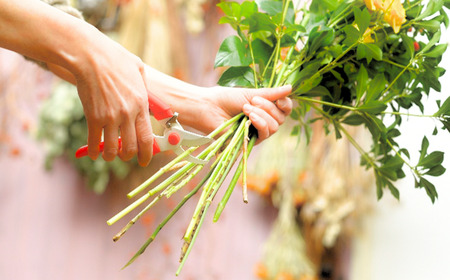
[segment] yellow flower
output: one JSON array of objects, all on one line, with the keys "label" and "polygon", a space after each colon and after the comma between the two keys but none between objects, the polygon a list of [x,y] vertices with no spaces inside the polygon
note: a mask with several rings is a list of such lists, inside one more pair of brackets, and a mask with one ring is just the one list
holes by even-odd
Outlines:
[{"label": "yellow flower", "polygon": [[365,3],[369,10],[373,11],[380,10],[384,10],[384,0],[364,0]]},{"label": "yellow flower", "polygon": [[402,24],[406,22],[406,19],[405,10],[400,0],[394,0],[389,10],[385,13],[384,20],[390,24],[396,34],[399,32]]},{"label": "yellow flower", "polygon": [[363,35],[363,42],[366,43],[373,43],[374,41],[374,40],[371,35],[372,34],[372,30],[369,28],[368,28]]},{"label": "yellow flower", "polygon": [[405,10],[400,0],[364,0],[366,5],[370,11],[383,11],[384,15],[384,20],[391,25],[395,33],[399,32],[402,24],[406,22]]}]

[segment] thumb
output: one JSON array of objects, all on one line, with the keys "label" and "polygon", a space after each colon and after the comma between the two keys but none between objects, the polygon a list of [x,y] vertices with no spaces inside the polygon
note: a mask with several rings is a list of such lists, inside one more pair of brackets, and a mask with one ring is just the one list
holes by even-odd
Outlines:
[{"label": "thumb", "polygon": [[254,96],[259,96],[268,100],[274,102],[279,99],[289,96],[292,90],[292,86],[290,85],[285,85],[285,86],[274,88],[269,88],[251,89],[247,89],[245,93],[248,100],[252,100]]}]

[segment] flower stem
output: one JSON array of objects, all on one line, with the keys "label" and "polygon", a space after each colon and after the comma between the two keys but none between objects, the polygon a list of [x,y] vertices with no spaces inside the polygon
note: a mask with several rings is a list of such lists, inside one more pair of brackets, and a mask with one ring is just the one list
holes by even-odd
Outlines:
[{"label": "flower stem", "polygon": [[123,269],[128,266],[136,260],[146,249],[155,238],[160,231],[167,223],[190,198],[197,193],[201,186],[208,180],[212,173],[212,169],[201,181],[191,192],[186,195],[183,199],[169,214],[158,226],[154,231],[150,237],[145,243],[138,251],[122,269]]},{"label": "flower stem", "polygon": [[[242,160],[239,166],[238,166],[234,175],[222,199],[218,205],[215,212],[213,220],[213,222],[217,222],[227,203],[236,185],[243,170],[243,164]],[[255,135],[253,136],[252,136],[248,144],[247,155],[248,156],[253,148],[254,145],[256,141],[257,137]]]},{"label": "flower stem", "polygon": [[242,191],[243,199],[244,203],[248,203],[247,181],[247,162],[248,156],[247,151],[249,139],[248,136],[249,132],[249,128],[251,124],[251,120],[247,120],[245,126],[243,144],[243,160],[242,158],[243,166],[243,182]]}]

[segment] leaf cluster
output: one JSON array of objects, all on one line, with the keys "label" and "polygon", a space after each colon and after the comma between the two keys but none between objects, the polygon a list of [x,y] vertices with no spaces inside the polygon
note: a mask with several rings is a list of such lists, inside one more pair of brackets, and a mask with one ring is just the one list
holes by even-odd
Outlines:
[{"label": "leaf cluster", "polygon": [[[416,181],[416,187],[424,188],[434,203],[437,196],[436,187],[423,176],[441,176],[446,169],[442,166],[443,153],[439,151],[429,153],[422,145],[421,158],[415,165],[410,162],[409,151],[401,147],[395,140],[401,133],[400,127],[405,117],[411,117],[408,111],[417,107],[422,114],[418,116],[431,118],[442,125],[434,129],[434,135],[440,130],[450,132],[450,98],[438,102],[439,111],[431,115],[426,115],[423,100],[435,91],[441,92],[440,78],[446,71],[439,65],[448,44],[439,44],[442,24],[448,27],[449,21],[446,10],[450,5],[448,0],[431,1],[426,5],[419,0],[403,2],[407,19],[397,34],[390,26],[383,11],[370,11],[362,1],[350,0],[327,1],[313,0],[309,8],[294,7],[292,1],[259,0],[252,2],[222,2],[217,5],[226,13],[220,22],[229,24],[236,30],[236,34],[225,39],[218,52],[214,67],[227,67],[218,83],[223,86],[272,87],[287,84],[293,85],[292,97],[298,101],[298,105],[290,116],[299,122],[291,133],[295,135],[305,134],[309,142],[311,135],[311,124],[318,120],[323,120],[325,133],[333,132],[338,139],[345,135],[361,153],[361,164],[373,170],[376,177],[378,198],[382,198],[384,189],[389,189],[394,196],[399,198],[399,192],[394,183],[405,176],[404,169],[410,169]],[[345,129],[349,126],[365,126],[371,134],[373,142],[370,151],[364,151]]]}]

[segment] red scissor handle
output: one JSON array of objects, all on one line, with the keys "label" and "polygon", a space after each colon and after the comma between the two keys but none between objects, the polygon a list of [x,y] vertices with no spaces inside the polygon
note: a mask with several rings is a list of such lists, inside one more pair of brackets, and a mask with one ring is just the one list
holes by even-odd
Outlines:
[{"label": "red scissor handle", "polygon": [[[88,155],[88,145],[87,145],[80,147],[75,154],[76,158],[79,158],[84,157]],[[156,140],[154,140],[153,143],[153,156],[161,151],[159,146]],[[103,152],[104,148],[104,143],[102,140],[99,145],[99,151],[102,152]],[[122,143],[121,137],[120,139],[119,137],[118,142],[119,149],[121,149]]]},{"label": "red scissor handle", "polygon": [[[172,118],[174,114],[170,106],[165,103],[160,99],[156,96],[152,94],[148,94],[149,109],[157,121]],[[77,159],[88,155],[88,146],[86,145],[81,147],[77,150],[75,155]],[[153,144],[153,155],[158,154],[161,150],[155,138]],[[104,142],[102,141],[99,145],[99,149],[101,153],[104,148]],[[122,142],[120,138],[118,140],[119,145],[119,149],[121,148]],[[175,142],[179,142],[179,140]]]},{"label": "red scissor handle", "polygon": [[160,99],[154,95],[149,93],[148,98],[149,104],[149,108],[156,120],[161,120],[165,119],[170,118],[174,115],[170,106],[165,103]]}]

